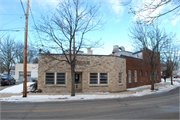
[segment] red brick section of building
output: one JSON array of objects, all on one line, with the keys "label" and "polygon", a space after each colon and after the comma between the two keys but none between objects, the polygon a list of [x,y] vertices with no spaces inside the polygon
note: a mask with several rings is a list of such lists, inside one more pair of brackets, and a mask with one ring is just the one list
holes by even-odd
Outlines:
[{"label": "red brick section of building", "polygon": [[[143,51],[141,52],[143,53],[143,59],[141,59],[125,56],[122,56],[126,58],[126,72],[127,76],[126,77],[126,87],[129,88],[136,87],[144,85],[149,85],[151,84],[150,75],[151,70],[150,69],[146,61],[148,60],[144,58],[147,58],[146,57]],[[161,82],[161,75],[160,60],[158,60],[159,64],[157,67],[156,82],[157,83]],[[135,72],[137,77],[135,78]],[[129,80],[129,76],[131,76],[130,78]],[[134,80],[136,79],[136,81]],[[129,82],[130,81],[132,82]]]}]

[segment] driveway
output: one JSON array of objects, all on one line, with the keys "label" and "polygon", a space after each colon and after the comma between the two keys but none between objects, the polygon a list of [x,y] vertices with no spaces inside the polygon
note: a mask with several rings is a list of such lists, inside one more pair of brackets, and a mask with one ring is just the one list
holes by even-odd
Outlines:
[{"label": "driveway", "polygon": [[[4,89],[10,87],[15,85],[12,85],[8,86],[10,85],[1,85],[0,90],[0,91]],[[17,85],[18,85],[24,82],[22,81],[17,81],[16,84],[14,84]]]}]

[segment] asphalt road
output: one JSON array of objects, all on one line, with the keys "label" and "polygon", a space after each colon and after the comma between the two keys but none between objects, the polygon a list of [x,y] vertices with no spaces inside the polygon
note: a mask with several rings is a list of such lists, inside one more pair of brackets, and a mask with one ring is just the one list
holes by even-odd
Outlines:
[{"label": "asphalt road", "polygon": [[179,120],[179,99],[180,95],[179,93],[180,88],[175,89],[168,92],[161,93],[139,97],[134,97],[114,99],[98,100],[79,101],[63,102],[54,102],[32,103],[17,103],[1,102],[1,119],[16,119],[20,120],[25,119],[50,119],[48,120],[57,119],[134,119],[172,119],[170,120],[175,119]]}]

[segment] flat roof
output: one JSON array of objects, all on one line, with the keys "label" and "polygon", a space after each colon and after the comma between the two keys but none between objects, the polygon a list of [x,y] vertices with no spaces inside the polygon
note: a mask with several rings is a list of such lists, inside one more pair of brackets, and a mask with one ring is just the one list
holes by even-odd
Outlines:
[{"label": "flat roof", "polygon": [[[92,54],[94,55],[88,54],[77,54],[77,56],[101,56],[108,57],[109,56],[110,57],[111,56],[123,58],[124,57],[113,55],[98,55]],[[64,54],[48,54],[51,55],[66,55]],[[40,53],[40,54],[45,55],[47,54]],[[68,54],[67,53],[67,55],[68,55]]]}]

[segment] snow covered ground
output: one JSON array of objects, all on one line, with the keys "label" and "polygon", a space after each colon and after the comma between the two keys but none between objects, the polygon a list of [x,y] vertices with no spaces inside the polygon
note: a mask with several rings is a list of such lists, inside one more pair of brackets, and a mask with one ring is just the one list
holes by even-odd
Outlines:
[{"label": "snow covered ground", "polygon": [[[180,86],[180,80],[180,79],[172,79],[175,80],[174,85],[170,85],[170,79],[167,79],[167,82],[164,82],[163,78],[161,83],[159,83],[155,84],[155,89],[157,89],[153,91],[149,89],[150,87],[150,85],[141,86],[139,87],[126,89],[129,91],[135,91],[133,92],[129,92],[128,94],[124,94],[123,92],[118,93],[120,94],[115,93],[111,93],[105,92],[107,93],[101,93],[101,95],[98,91],[98,93],[84,94],[79,94],[73,97],[72,97],[69,95],[41,95],[41,93],[32,95],[27,95],[27,97],[25,98],[22,97],[22,95],[18,96],[13,96],[4,98],[0,98],[0,101],[19,102],[47,102],[60,101],[64,101],[81,100],[99,99],[103,99],[120,98],[137,96],[141,96],[155,93],[158,94],[162,93],[163,92],[168,91],[175,88]],[[23,84],[19,84],[21,85],[16,85],[5,89],[1,91],[0,92],[1,93],[22,93],[23,89]],[[30,86],[30,84],[33,84],[33,82],[28,82],[27,85]],[[139,92],[137,92],[137,90],[141,90],[139,89],[146,89]],[[27,88],[30,90],[30,87]],[[177,82],[178,80],[179,82]]]},{"label": "snow covered ground", "polygon": [[[0,93],[22,93],[23,91],[23,83],[21,84],[12,86],[4,89],[0,91]],[[31,90],[30,85],[34,83],[35,82],[27,82],[27,91],[30,91]]]}]

